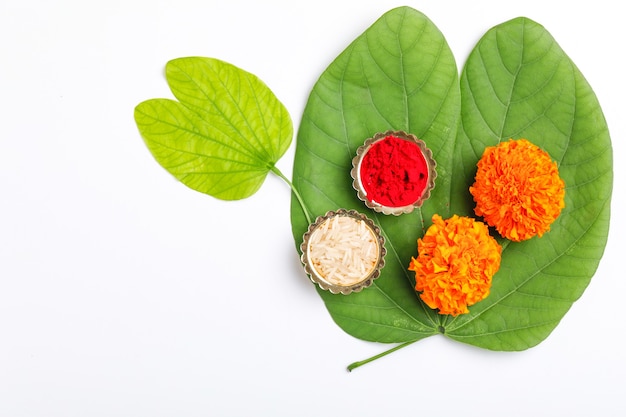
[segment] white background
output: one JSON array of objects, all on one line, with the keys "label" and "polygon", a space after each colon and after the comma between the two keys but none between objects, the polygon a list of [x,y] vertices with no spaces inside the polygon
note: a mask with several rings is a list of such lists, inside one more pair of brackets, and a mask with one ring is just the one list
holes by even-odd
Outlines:
[{"label": "white background", "polygon": [[[154,0],[138,1],[2,0],[0,10],[0,417],[121,416],[380,416],[384,415],[545,416],[625,415],[626,361],[623,348],[625,283],[620,236],[625,232],[624,167],[625,106],[623,42],[626,38],[619,1],[410,1],[405,4],[424,12],[444,33],[461,67],[474,43],[491,27],[522,14],[544,25],[579,67],[598,95],[610,128],[614,148],[615,178],[611,229],[605,255],[590,286],[544,343],[521,353],[497,353],[477,349],[438,337],[429,338],[348,374],[346,365],[389,348],[355,339],[337,328],[301,267],[290,231],[288,187],[271,175],[258,194],[247,200],[227,203],[192,191],[176,181],[151,158],[132,120],[134,106],[147,98],[170,96],[162,71],[168,59],[192,55],[218,57],[256,74],[268,84],[291,113],[296,130],[311,87],[327,64],[388,9],[404,4],[391,1],[314,1]],[[277,166],[290,177],[295,142]]]}]

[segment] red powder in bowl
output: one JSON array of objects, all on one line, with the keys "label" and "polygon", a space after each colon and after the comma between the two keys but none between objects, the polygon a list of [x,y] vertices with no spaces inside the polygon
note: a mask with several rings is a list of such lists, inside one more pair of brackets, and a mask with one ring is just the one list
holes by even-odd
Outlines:
[{"label": "red powder in bowl", "polygon": [[360,179],[368,200],[389,207],[401,207],[413,204],[421,197],[428,183],[429,168],[425,158],[420,148],[416,143],[390,135],[372,144],[369,149],[363,157],[360,168]]}]

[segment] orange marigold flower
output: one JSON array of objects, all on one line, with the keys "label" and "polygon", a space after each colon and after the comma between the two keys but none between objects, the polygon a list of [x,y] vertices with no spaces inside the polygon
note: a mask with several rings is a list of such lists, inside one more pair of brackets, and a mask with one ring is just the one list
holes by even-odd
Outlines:
[{"label": "orange marigold flower", "polygon": [[446,220],[435,214],[432,218],[433,223],[422,238],[418,240],[418,258],[412,258],[408,269],[415,272],[416,283],[415,290],[421,292],[420,297],[429,307],[439,309],[439,314],[449,314],[455,316],[469,312],[468,307],[488,297],[493,275],[499,270],[502,248],[489,233],[488,227],[483,223],[468,217],[460,217],[456,215]]},{"label": "orange marigold flower", "polygon": [[475,214],[483,217],[487,224],[494,227],[504,237],[513,241],[522,241],[537,235],[541,237],[550,227],[554,220],[559,216],[564,204],[565,184],[559,175],[557,165],[546,152],[525,139],[511,140],[486,148],[479,162],[474,184],[469,189],[476,203]]}]

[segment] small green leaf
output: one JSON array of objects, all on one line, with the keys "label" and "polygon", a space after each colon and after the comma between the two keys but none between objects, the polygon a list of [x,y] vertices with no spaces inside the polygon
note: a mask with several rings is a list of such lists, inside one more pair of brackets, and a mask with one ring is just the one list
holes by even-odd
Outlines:
[{"label": "small green leaf", "polygon": [[225,62],[210,58],[190,57],[171,60],[166,67],[166,77],[170,88],[178,101],[167,99],[153,99],[140,103],[135,109],[135,120],[141,134],[157,162],[184,184],[196,190],[224,200],[234,200],[248,197],[257,191],[274,165],[289,147],[293,134],[292,123],[288,113],[269,88],[256,76]]}]

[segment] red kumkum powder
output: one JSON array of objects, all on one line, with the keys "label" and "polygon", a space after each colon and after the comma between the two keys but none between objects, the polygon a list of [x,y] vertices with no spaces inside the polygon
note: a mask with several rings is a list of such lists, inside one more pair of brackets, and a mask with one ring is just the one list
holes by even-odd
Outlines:
[{"label": "red kumkum powder", "polygon": [[400,207],[411,205],[421,197],[428,183],[429,167],[421,150],[416,143],[390,135],[372,144],[362,160],[360,170],[360,178],[368,200],[389,207]]}]

